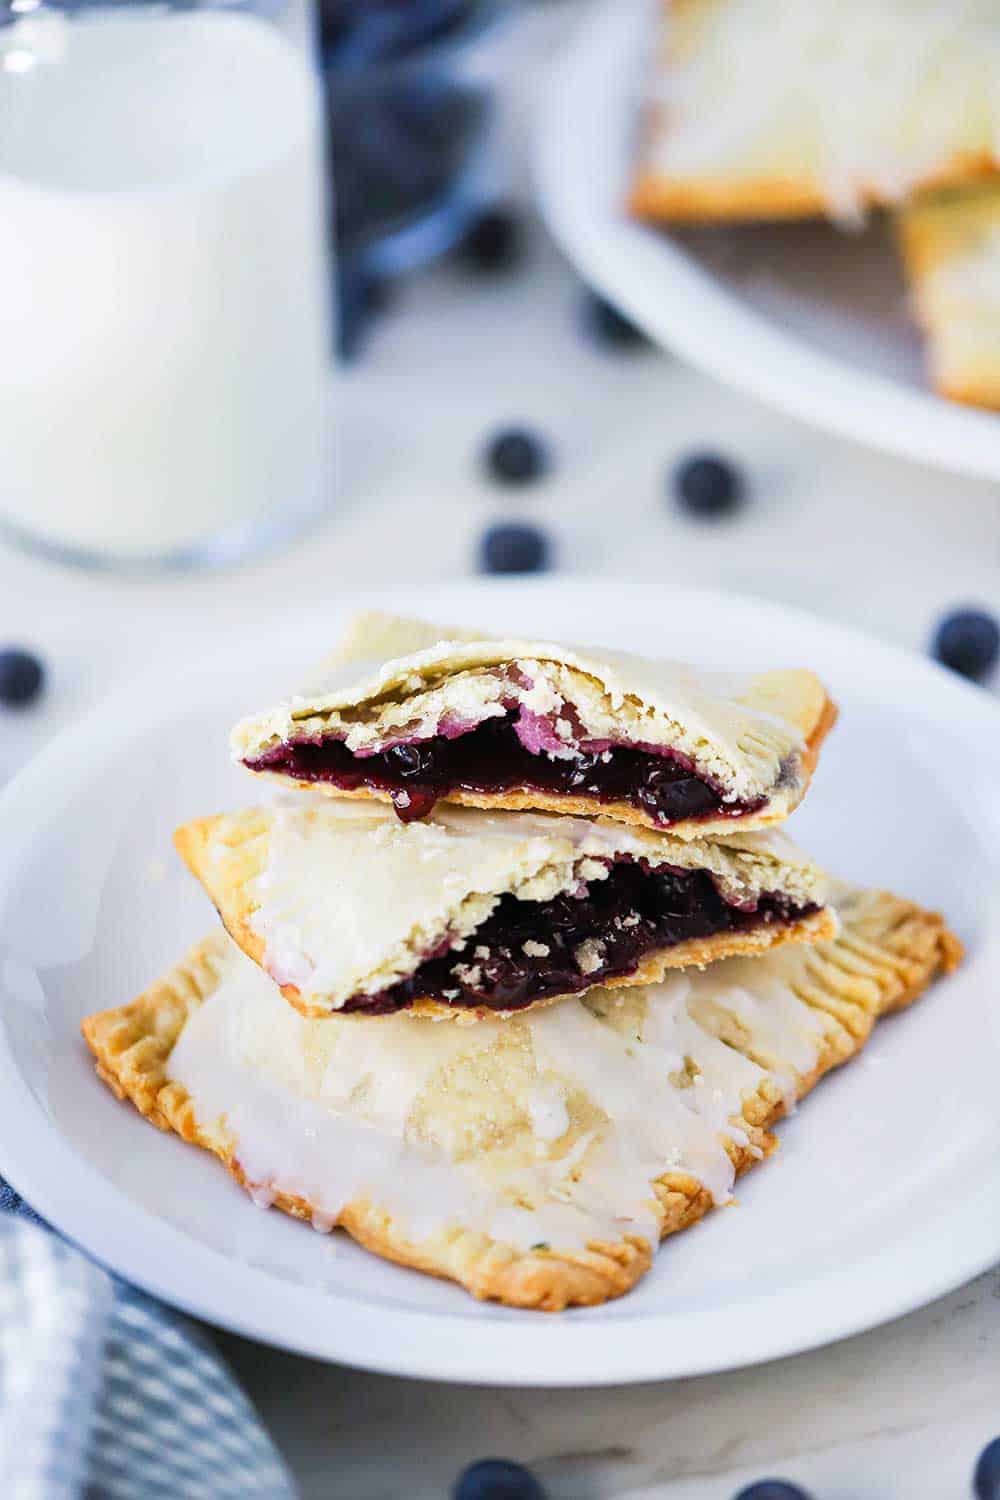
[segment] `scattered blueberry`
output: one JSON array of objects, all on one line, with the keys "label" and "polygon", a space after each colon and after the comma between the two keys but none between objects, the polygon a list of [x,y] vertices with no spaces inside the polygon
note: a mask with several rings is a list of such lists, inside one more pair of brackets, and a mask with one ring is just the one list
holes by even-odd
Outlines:
[{"label": "scattered blueberry", "polygon": [[596,292],[586,291],[583,306],[584,322],[597,342],[610,348],[622,349],[639,347],[647,342],[643,332],[611,303]]},{"label": "scattered blueberry", "polygon": [[452,1500],[545,1500],[545,1492],[533,1474],[522,1465],[504,1459],[485,1459],[472,1464],[460,1475],[452,1491]]},{"label": "scattered blueberry", "polygon": [[519,259],[522,245],[521,227],[518,219],[510,210],[494,209],[483,212],[470,228],[460,247],[461,258],[472,269],[484,272],[504,271],[513,267]]},{"label": "scattered blueberry", "polygon": [[807,1492],[794,1483],[778,1479],[765,1479],[751,1484],[740,1491],[734,1500],[810,1500]]},{"label": "scattered blueberry", "polygon": [[489,441],[485,450],[485,464],[491,476],[500,482],[511,485],[523,485],[533,482],[541,477],[548,466],[548,458],[544,443],[538,436],[528,430],[518,429],[508,429],[499,433]]},{"label": "scattered blueberry", "polygon": [[726,460],[712,454],[698,454],[682,461],[674,473],[673,482],[679,503],[692,514],[701,517],[719,517],[736,509],[743,498],[744,486],[740,471]]},{"label": "scattered blueberry", "polygon": [[503,524],[492,527],[486,531],[481,541],[480,554],[482,572],[498,574],[512,574],[544,571],[549,563],[549,543],[545,533],[536,527],[523,524]]},{"label": "scattered blueberry", "polygon": [[997,1500],[1000,1495],[1000,1438],[995,1438],[984,1448],[977,1462],[974,1475],[974,1493],[978,1500]]},{"label": "scattered blueberry", "polygon": [[0,705],[7,707],[26,707],[35,701],[42,690],[45,673],[41,662],[35,655],[26,650],[11,647],[0,651]]},{"label": "scattered blueberry", "polygon": [[995,665],[1000,655],[1000,626],[995,618],[984,611],[970,608],[953,611],[942,619],[935,632],[933,642],[933,654],[942,663],[963,676],[978,680],[984,678]]}]

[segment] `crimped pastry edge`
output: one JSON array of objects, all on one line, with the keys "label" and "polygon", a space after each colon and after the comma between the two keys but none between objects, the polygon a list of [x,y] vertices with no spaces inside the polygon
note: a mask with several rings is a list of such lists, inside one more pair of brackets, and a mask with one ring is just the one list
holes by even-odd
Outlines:
[{"label": "crimped pastry edge", "polygon": [[[725,223],[786,221],[831,217],[830,204],[819,183],[806,178],[795,179],[764,175],[741,179],[673,178],[641,164],[634,176],[625,205],[631,216],[646,222],[695,226]],[[996,163],[988,152],[957,152],[947,164],[921,181],[916,191],[929,191],[949,187],[968,186],[1000,177]],[[893,206],[893,202],[872,185],[860,186],[858,196],[864,210]]]},{"label": "crimped pastry edge", "polygon": [[[617,1243],[593,1242],[584,1252],[522,1251],[469,1230],[444,1230],[417,1245],[408,1240],[387,1211],[363,1199],[346,1206],[337,1222],[358,1242],[388,1260],[461,1284],[475,1297],[516,1307],[551,1311],[603,1302],[627,1293],[651,1266],[651,1250],[644,1238],[628,1237]],[[854,892],[840,938],[826,950],[813,950],[813,957],[838,969],[838,994],[815,1006],[842,1021],[812,1073],[800,1080],[797,1097],[803,1098],[825,1073],[859,1053],[879,1017],[912,1004],[938,972],[950,972],[962,958],[961,944],[939,915],[884,892]],[[226,960],[227,938],[218,932],[196,945],[182,962],[130,1004],[86,1017],[80,1026],[100,1078],[119,1099],[130,1101],[149,1122],[215,1154],[238,1183],[246,1185],[232,1142],[201,1127],[187,1091],[169,1080],[166,1062],[190,1014],[214,988]],[[713,1206],[709,1193],[693,1178],[671,1171],[654,1182],[662,1238],[694,1224]],[[743,1104],[751,1148],[729,1147],[738,1176],[774,1150],[777,1142],[769,1129],[785,1112],[785,1101],[768,1081]],[[274,1204],[295,1218],[310,1219],[313,1208],[302,1199],[280,1192]],[[844,1006],[855,1014],[852,1026],[844,1025]]]}]

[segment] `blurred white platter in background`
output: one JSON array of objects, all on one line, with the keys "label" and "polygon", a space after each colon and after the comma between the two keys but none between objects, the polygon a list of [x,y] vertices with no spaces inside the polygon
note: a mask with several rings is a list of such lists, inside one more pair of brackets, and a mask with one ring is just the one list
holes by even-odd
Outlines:
[{"label": "blurred white platter in background", "polygon": [[930,391],[922,366],[921,339],[907,311],[906,291],[887,220],[877,220],[863,233],[845,232],[825,223],[725,226],[674,232],[630,221],[625,210],[643,96],[655,42],[657,0],[604,0],[595,6],[552,67],[543,89],[536,162],[540,204],[552,233],[586,280],[620,307],[655,341],[712,374],[805,421],[913,460],[983,477],[1000,478],[1000,416],[947,402]]},{"label": "blurred white platter in background", "polygon": [[862,1059],[825,1081],[780,1131],[778,1158],[740,1182],[739,1202],[665,1244],[652,1271],[630,1296],[603,1307],[550,1316],[481,1305],[457,1287],[384,1263],[340,1235],[324,1237],[274,1211],[261,1212],[210,1156],[152,1128],[99,1084],[77,1031],[81,1016],[132,998],[214,925],[215,915],[170,848],[170,832],[182,820],[251,802],[262,790],[228,760],[228,729],[237,716],[284,693],[334,642],[354,601],[264,623],[170,672],[151,673],[62,734],[0,794],[0,1169],[54,1226],[128,1279],[214,1323],[305,1354],[401,1375],[524,1386],[616,1383],[687,1375],[757,1362],[841,1338],[917,1307],[1000,1259],[1000,1092],[996,1089],[1000,976],[1000,800],[994,775],[1000,716],[996,702],[923,659],[799,612],[727,595],[584,580],[541,579],[469,584],[362,602],[484,626],[678,656],[721,669],[801,662],[820,672],[844,711],[793,831],[829,869],[862,882],[885,885],[945,911],[968,946],[967,963],[910,1012],[883,1023]]}]

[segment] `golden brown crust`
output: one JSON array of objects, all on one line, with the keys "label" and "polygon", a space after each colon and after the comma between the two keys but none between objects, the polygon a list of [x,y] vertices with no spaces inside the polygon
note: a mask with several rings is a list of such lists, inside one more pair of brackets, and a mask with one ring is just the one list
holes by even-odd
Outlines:
[{"label": "golden brown crust", "polygon": [[[877,1017],[911,1003],[938,972],[949,972],[961,959],[961,947],[940,916],[882,892],[853,894],[844,905],[844,928],[836,941],[809,952],[812,982],[796,989],[801,998],[843,1022],[832,1031],[815,1069],[799,1081],[798,1098],[805,1096],[825,1072],[860,1052]],[[643,1238],[625,1237],[618,1243],[592,1242],[582,1253],[554,1249],[523,1251],[461,1227],[442,1231],[417,1244],[409,1240],[386,1210],[363,1198],[346,1206],[338,1222],[360,1243],[385,1258],[461,1284],[475,1296],[517,1307],[555,1311],[577,1305],[593,1305],[626,1293],[651,1266],[650,1248]],[[183,962],[131,1004],[86,1018],[81,1026],[101,1079],[121,1099],[128,1099],[150,1122],[216,1154],[239,1184],[247,1185],[232,1143],[217,1131],[202,1128],[187,1092],[168,1079],[167,1060],[192,1010],[213,991],[226,958],[227,939],[220,933],[198,944]],[[776,1142],[769,1128],[784,1114],[785,1099],[769,1081],[744,1101],[743,1120],[749,1144],[728,1148],[738,1175],[773,1152]],[[671,1170],[654,1182],[662,1238],[695,1224],[713,1205],[709,1193],[689,1175]],[[310,1219],[313,1208],[301,1198],[279,1193],[275,1205],[296,1218]],[[742,1051],[738,1036],[729,1043]]]},{"label": "golden brown crust", "polygon": [[843,972],[850,975],[856,989],[857,1003],[868,1006],[875,1018],[906,1008],[918,998],[935,975],[952,973],[964,959],[964,948],[959,938],[950,930],[943,915],[881,890],[853,894],[843,908],[843,930],[835,950]]},{"label": "golden brown crust", "polygon": [[[264,815],[252,814],[257,821],[248,828],[244,821],[234,833],[236,842],[219,837],[226,820],[218,816],[197,820],[176,830],[173,842],[191,872],[205,888],[230,936],[250,959],[263,966],[265,944],[250,924],[256,907],[250,894],[251,883],[261,874],[266,860],[267,832]],[[836,918],[831,910],[823,907],[817,912],[781,925],[769,925],[743,932],[724,932],[683,942],[647,955],[633,974],[601,981],[607,988],[628,987],[659,982],[671,970],[688,967],[704,967],[726,956],[763,954],[791,942],[822,942],[836,934]],[[416,997],[410,1008],[414,1015],[469,1023],[481,1019],[507,1018],[520,1012],[449,1004],[430,997]],[[315,1018],[334,1016],[337,1010],[307,1001],[294,984],[279,985],[283,997],[304,1016]],[[555,995],[534,1003],[539,1006],[559,1003],[565,996]],[[220,857],[217,851],[220,842],[226,842],[226,852]]]},{"label": "golden brown crust", "polygon": [[[831,206],[821,184],[807,178],[795,179],[763,175],[738,179],[670,178],[645,166],[640,166],[631,185],[626,207],[632,216],[648,222],[666,222],[691,225],[746,221],[755,222],[797,220],[829,216]],[[921,190],[973,184],[997,178],[997,167],[988,152],[957,152],[948,163],[920,183]],[[875,208],[891,202],[876,185],[860,183],[857,198],[863,208]]]},{"label": "golden brown crust", "polygon": [[[247,956],[262,966],[265,942],[252,930],[249,920],[255,908],[250,901],[246,887],[265,867],[268,835],[264,814],[249,814],[242,820],[237,841],[227,841],[222,832],[224,820],[218,816],[199,819],[178,828],[173,835],[174,845],[190,871],[206,890],[227,932]],[[282,993],[293,1002],[300,992],[292,986],[282,986]],[[220,858],[212,850],[224,842],[227,854]]]},{"label": "golden brown crust", "polygon": [[820,751],[827,737],[837,723],[839,712],[837,704],[827,696],[824,700],[821,711],[806,741],[800,760],[799,774],[803,784],[803,797],[808,788],[817,765]]}]

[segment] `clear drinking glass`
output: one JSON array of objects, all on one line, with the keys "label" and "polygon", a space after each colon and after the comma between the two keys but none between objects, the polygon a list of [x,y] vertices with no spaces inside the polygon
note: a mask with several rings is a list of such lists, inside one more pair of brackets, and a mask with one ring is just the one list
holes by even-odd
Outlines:
[{"label": "clear drinking glass", "polygon": [[320,92],[308,0],[238,0],[235,4],[70,3],[0,0],[0,531],[71,560],[110,564],[215,562],[239,555],[301,524],[331,500],[331,282],[326,221]]}]

